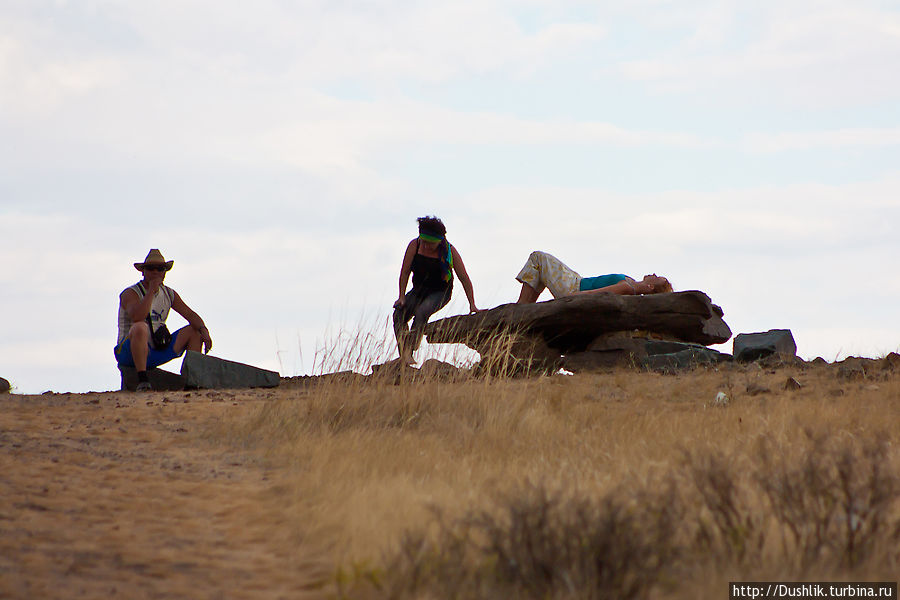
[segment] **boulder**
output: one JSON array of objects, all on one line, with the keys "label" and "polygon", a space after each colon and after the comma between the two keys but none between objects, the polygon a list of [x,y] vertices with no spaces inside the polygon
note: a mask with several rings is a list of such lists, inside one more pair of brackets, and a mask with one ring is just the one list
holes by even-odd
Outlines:
[{"label": "boulder", "polygon": [[4,378],[0,377],[0,393],[5,393],[10,392],[11,388],[11,385],[9,381]]},{"label": "boulder", "polygon": [[615,366],[634,366],[664,372],[687,369],[697,365],[730,361],[732,356],[707,348],[702,345],[675,341],[670,339],[656,339],[645,332],[622,332],[601,336],[589,344],[586,352],[571,352],[562,357],[562,367],[572,372],[591,371],[603,371]]},{"label": "boulder", "polygon": [[766,332],[743,334],[738,334],[735,338],[733,344],[733,354],[736,361],[748,362],[775,354],[785,357],[791,357],[796,355],[796,344],[790,330],[786,329],[773,329]]},{"label": "boulder", "polygon": [[[148,370],[149,380],[154,390],[163,391],[176,391],[185,389],[185,378],[181,375],[158,368]],[[138,382],[137,371],[132,367],[119,366],[121,377],[121,390],[126,391],[135,391]]]},{"label": "boulder", "polygon": [[614,362],[648,355],[647,342],[626,340],[628,335],[615,336],[611,334],[642,332],[662,339],[656,342],[692,343],[703,346],[727,341],[732,333],[722,318],[724,312],[699,290],[639,296],[622,296],[610,294],[584,294],[530,304],[508,304],[474,314],[454,316],[429,323],[424,330],[429,343],[461,343],[480,353],[483,363],[502,365],[506,361],[513,361],[515,369],[553,369],[568,362],[570,366],[608,361]]},{"label": "boulder", "polygon": [[277,387],[280,382],[280,376],[277,372],[265,370],[238,362],[230,361],[189,350],[185,355],[180,372],[185,379],[185,387],[214,389],[219,388],[242,388]]},{"label": "boulder", "polygon": [[731,356],[702,346],[695,346],[674,352],[651,355],[641,361],[640,365],[650,370],[665,373],[672,373],[693,368],[699,365],[707,365],[731,360]]}]

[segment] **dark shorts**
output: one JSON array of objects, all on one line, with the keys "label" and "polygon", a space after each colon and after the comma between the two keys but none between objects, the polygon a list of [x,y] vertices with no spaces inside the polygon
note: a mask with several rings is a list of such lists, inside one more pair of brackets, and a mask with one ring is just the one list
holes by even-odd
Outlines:
[{"label": "dark shorts", "polygon": [[[174,348],[180,329],[172,338],[168,346],[162,349],[154,349],[148,345],[149,349],[147,361],[147,366],[148,370],[168,362],[184,354],[184,347],[180,352],[176,352]],[[127,338],[114,348],[114,354],[119,366],[135,367],[131,349],[131,338]]]}]

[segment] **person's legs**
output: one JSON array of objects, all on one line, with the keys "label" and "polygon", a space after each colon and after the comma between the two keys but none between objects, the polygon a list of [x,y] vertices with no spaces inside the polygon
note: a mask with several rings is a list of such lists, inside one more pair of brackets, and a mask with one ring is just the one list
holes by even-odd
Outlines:
[{"label": "person's legs", "polygon": [[528,283],[522,282],[522,286],[519,297],[517,301],[518,304],[535,303],[539,297],[540,293],[532,287]]},{"label": "person's legs", "polygon": [[534,251],[530,255],[526,263],[515,279],[531,288],[531,292],[523,287],[518,302],[523,303],[535,302],[545,287],[549,289],[554,298],[558,298],[578,292],[581,276],[555,257],[546,252]]},{"label": "person's legs", "polygon": [[413,312],[419,301],[419,294],[414,290],[412,290],[405,295],[404,305],[394,309],[393,316],[393,325],[399,353],[400,359],[407,364],[411,364],[414,362],[412,358],[412,351],[408,342],[409,334],[409,329],[408,322],[413,316]]},{"label": "person's legs", "polygon": [[142,321],[132,324],[128,336],[130,343],[130,348],[134,366],[138,373],[147,370],[147,360],[150,348],[149,345],[149,327],[147,323]]},{"label": "person's legs", "polygon": [[178,330],[173,336],[173,342],[172,346],[175,353],[179,356],[185,349],[195,351],[201,351],[203,342],[200,333],[189,325]]},{"label": "person's legs", "polygon": [[448,291],[435,291],[421,297],[420,301],[413,310],[413,320],[410,332],[409,357],[411,358],[414,351],[418,349],[424,333],[424,329],[430,317],[448,303],[452,294]]},{"label": "person's legs", "polygon": [[[185,327],[175,333],[167,347],[159,349],[151,348],[149,342],[149,328],[145,322],[141,322],[132,326],[128,337],[115,347],[115,353],[119,367],[133,367],[137,371],[138,379],[137,391],[150,390],[148,370],[157,367],[182,355],[186,347],[189,347],[191,340],[191,332],[196,333],[190,326]],[[202,342],[197,348],[202,347]]]}]

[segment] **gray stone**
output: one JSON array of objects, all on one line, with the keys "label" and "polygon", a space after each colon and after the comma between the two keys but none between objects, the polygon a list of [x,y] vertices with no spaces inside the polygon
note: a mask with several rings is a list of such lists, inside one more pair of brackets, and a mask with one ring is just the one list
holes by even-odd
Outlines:
[{"label": "gray stone", "polygon": [[666,373],[672,373],[693,368],[699,365],[708,365],[732,360],[729,355],[704,347],[693,347],[676,352],[651,355],[641,362],[641,366],[650,370]]},{"label": "gray stone", "polygon": [[[657,370],[669,370],[686,368],[699,362],[705,363],[730,361],[732,356],[709,349],[702,345],[676,341],[669,339],[656,339],[647,337],[646,333],[624,332],[601,335],[589,344],[586,352],[571,352],[562,357],[562,367],[573,372],[605,371],[617,366],[641,366]],[[650,358],[660,355],[672,355],[685,351],[689,352],[674,357],[662,358]]]},{"label": "gray stone", "polygon": [[735,338],[733,344],[734,360],[745,362],[752,361],[775,354],[783,356],[796,356],[796,344],[790,330],[786,329],[773,329],[766,332],[743,334],[738,334]]},{"label": "gray stone", "polygon": [[[185,389],[185,378],[181,375],[158,368],[148,369],[148,377],[154,390],[165,391],[176,391]],[[119,366],[121,377],[121,390],[126,391],[134,391],[138,382],[137,371],[132,367]]]},{"label": "gray stone", "polygon": [[0,377],[0,393],[5,393],[10,392],[11,388],[11,385],[9,381],[4,378]]},{"label": "gray stone", "polygon": [[262,369],[241,363],[230,361],[193,351],[187,351],[182,364],[181,373],[185,380],[186,388],[204,388],[209,389],[228,388],[277,387],[280,382],[280,375],[276,372]]}]

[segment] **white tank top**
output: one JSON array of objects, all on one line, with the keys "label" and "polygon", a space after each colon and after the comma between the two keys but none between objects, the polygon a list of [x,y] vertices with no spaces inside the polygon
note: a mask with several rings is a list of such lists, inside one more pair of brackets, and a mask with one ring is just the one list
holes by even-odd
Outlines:
[{"label": "white tank top", "polygon": [[[174,300],[175,294],[174,290],[165,285],[161,285],[154,298],[151,305],[150,315],[153,332],[161,325],[165,323],[170,309]],[[123,308],[120,301],[118,313],[118,337],[117,344],[120,344],[127,336],[133,323],[127,312]],[[143,299],[146,293],[142,282],[138,282],[125,290],[132,290],[137,293],[139,301]]]}]

